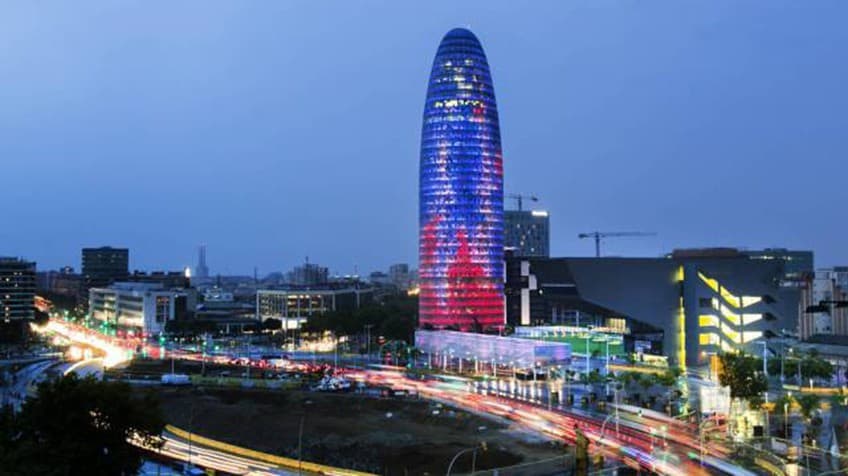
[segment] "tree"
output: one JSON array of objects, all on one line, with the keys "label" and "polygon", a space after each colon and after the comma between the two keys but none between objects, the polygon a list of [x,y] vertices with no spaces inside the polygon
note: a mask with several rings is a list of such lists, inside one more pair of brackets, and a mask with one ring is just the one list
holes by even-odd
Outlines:
[{"label": "tree", "polygon": [[273,331],[282,329],[282,321],[279,319],[273,318],[269,318],[262,322],[263,330],[269,330]]},{"label": "tree", "polygon": [[811,379],[815,379],[830,380],[833,376],[834,371],[831,363],[821,357],[820,358],[816,349],[811,349],[805,357],[801,361],[801,372],[802,378],[806,380]]},{"label": "tree", "polygon": [[603,383],[604,380],[597,368],[586,374],[586,383],[592,385]]},{"label": "tree", "polygon": [[647,392],[653,386],[655,382],[654,378],[648,374],[640,374],[637,380],[639,384],[643,389],[643,390]]},{"label": "tree", "polygon": [[800,407],[800,411],[803,417],[808,420],[812,417],[814,411],[819,407],[820,401],[820,396],[813,394],[801,394],[794,399]]},{"label": "tree", "polygon": [[[799,370],[802,381],[798,383],[802,385],[805,382],[814,379],[830,380],[834,374],[834,369],[832,364],[828,361],[820,357],[816,349],[811,349],[807,354],[799,357],[789,357],[785,358],[783,364],[784,374],[787,376],[798,376]],[[781,364],[779,359],[773,359],[768,362],[769,375],[776,375],[780,373],[780,366]]]},{"label": "tree", "polygon": [[401,296],[390,296],[384,302],[367,304],[353,311],[349,310],[330,311],[320,315],[310,317],[302,328],[303,332],[318,334],[328,331],[334,332],[339,336],[347,336],[362,333],[364,326],[371,326],[376,332],[390,340],[401,340],[410,342],[417,323],[417,299],[413,297]]},{"label": "tree", "polygon": [[807,432],[805,432],[804,439],[808,442],[805,444],[813,444],[813,441],[818,435],[822,419],[814,417],[814,413],[819,407],[821,399],[818,395],[812,394],[801,394],[794,399],[800,407],[800,411],[805,420]]},{"label": "tree", "polygon": [[767,379],[762,373],[762,360],[744,353],[724,353],[719,356],[721,364],[721,370],[719,374],[719,381],[722,386],[730,387],[731,398],[735,399],[746,400],[753,408],[757,408],[762,402],[762,395],[767,389]]},{"label": "tree", "polygon": [[682,375],[682,370],[676,367],[672,367],[661,373],[656,375],[654,379],[657,384],[664,387],[672,387],[676,383],[678,378]]},{"label": "tree", "polygon": [[129,443],[128,438],[133,436],[152,449],[161,445],[160,433],[165,426],[158,403],[151,392],[140,397],[133,394],[132,389],[125,383],[96,381],[93,377],[80,379],[74,373],[56,380],[39,384],[38,397],[27,399],[18,415],[8,410],[0,420],[0,474],[18,476],[135,475],[141,465],[142,450]]}]

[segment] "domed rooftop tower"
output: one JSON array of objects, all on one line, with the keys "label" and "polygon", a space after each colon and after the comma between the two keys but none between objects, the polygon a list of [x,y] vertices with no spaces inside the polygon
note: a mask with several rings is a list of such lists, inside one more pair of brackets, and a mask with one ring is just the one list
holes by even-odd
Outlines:
[{"label": "domed rooftop tower", "polygon": [[485,54],[479,41],[471,31],[462,28],[449,31],[440,43],[432,67],[424,110],[420,157],[419,320],[421,326],[481,332],[501,327],[504,323],[503,268],[503,170],[498,114],[491,75]]}]

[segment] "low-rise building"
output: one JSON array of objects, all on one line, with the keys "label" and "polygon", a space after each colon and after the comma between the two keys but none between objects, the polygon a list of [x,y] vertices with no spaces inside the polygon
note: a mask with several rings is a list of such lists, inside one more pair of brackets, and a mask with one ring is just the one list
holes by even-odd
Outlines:
[{"label": "low-rise building", "polygon": [[353,288],[345,289],[322,289],[318,290],[308,289],[258,290],[256,297],[256,318],[261,321],[271,318],[282,320],[284,329],[297,329],[310,317],[332,311],[353,310],[373,301],[374,290],[370,288],[363,289]]},{"label": "low-rise building", "polygon": [[166,322],[186,319],[188,314],[188,301],[187,294],[180,290],[165,289],[160,283],[120,282],[105,288],[93,288],[89,290],[89,303],[90,317],[113,330],[119,335],[148,337],[165,332]]},{"label": "low-rise building", "polygon": [[571,347],[568,343],[547,341],[522,337],[513,337],[444,330],[428,330],[420,329],[415,331],[415,346],[426,354],[430,365],[434,367],[458,365],[459,369],[465,368],[496,375],[499,369],[525,370],[534,368],[568,364],[571,358]]},{"label": "low-rise building", "polygon": [[797,323],[800,292],[798,288],[783,286],[785,268],[780,260],[754,259],[733,249],[677,250],[664,258],[508,258],[506,268],[506,316],[509,326],[559,325],[585,327],[589,326],[619,329],[629,352],[666,355],[673,366],[706,365],[711,356],[724,351],[743,350],[754,353],[762,353],[762,344],[771,345],[770,337],[780,334],[782,329],[793,330]]}]

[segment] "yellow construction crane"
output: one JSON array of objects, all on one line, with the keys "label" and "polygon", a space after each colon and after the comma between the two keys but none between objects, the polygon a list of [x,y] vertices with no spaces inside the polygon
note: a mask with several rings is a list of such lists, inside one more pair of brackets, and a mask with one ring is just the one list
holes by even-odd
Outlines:
[{"label": "yellow construction crane", "polygon": [[600,246],[602,238],[615,237],[627,237],[650,236],[656,236],[656,233],[652,232],[602,232],[594,231],[596,232],[582,233],[577,236],[581,239],[590,238],[594,238],[595,244],[596,257],[600,257],[601,253]]},{"label": "yellow construction crane", "polygon": [[517,204],[518,211],[522,211],[523,199],[529,199],[530,201],[537,202],[539,199],[535,196],[531,195],[513,194],[509,194],[508,197],[509,198],[516,200]]}]

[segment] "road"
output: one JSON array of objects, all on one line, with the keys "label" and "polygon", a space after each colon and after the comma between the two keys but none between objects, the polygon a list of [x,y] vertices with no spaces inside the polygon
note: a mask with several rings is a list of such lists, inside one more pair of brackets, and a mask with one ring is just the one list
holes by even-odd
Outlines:
[{"label": "road", "polygon": [[97,379],[102,379],[104,370],[104,358],[93,358],[80,361],[68,366],[63,372],[65,376],[71,373],[75,373],[78,377],[83,378],[91,376],[95,377]]},{"label": "road", "polygon": [[347,373],[349,377],[375,385],[382,385],[415,392],[422,396],[483,414],[493,415],[514,421],[529,429],[553,439],[571,444],[576,441],[578,428],[586,435],[594,447],[604,452],[607,457],[619,460],[630,466],[670,475],[688,475],[726,473],[741,475],[756,474],[724,461],[728,450],[712,442],[705,446],[704,467],[699,462],[700,447],[696,428],[657,412],[643,411],[641,416],[625,405],[620,408],[618,421],[614,420],[614,414],[601,414],[564,407],[549,409],[531,400],[523,400],[511,393],[480,393],[475,391],[470,380],[453,376],[435,376],[427,379],[411,378],[396,370],[354,370]]},{"label": "road", "polygon": [[155,452],[161,456],[203,467],[238,475],[265,476],[293,476],[298,473],[256,460],[242,457],[199,445],[195,442],[184,440],[169,432],[165,432],[162,436],[164,440],[163,448]]},{"label": "road", "polygon": [[[349,368],[344,371],[350,377],[372,384],[413,391],[425,397],[480,413],[509,419],[528,429],[559,441],[575,442],[577,428],[585,434],[592,444],[610,458],[622,461],[630,466],[674,476],[725,473],[744,475],[753,473],[721,459],[727,456],[726,448],[711,442],[704,446],[704,466],[699,461],[700,446],[697,434],[697,428],[655,412],[643,411],[641,416],[620,405],[617,420],[613,414],[598,413],[566,407],[549,407],[543,383],[523,382],[511,379],[503,381],[496,388],[490,383],[482,386],[469,379],[444,375],[425,378],[410,378],[401,370],[357,369]],[[227,471],[225,465],[242,465],[240,471],[256,470],[263,471],[274,469],[267,464],[203,448],[204,452],[191,462]],[[70,338],[83,338],[87,344],[103,349],[109,357],[104,362],[107,366],[127,360],[126,349],[112,339],[99,335],[93,336],[90,331],[71,328],[65,335]],[[188,460],[187,442],[174,440],[171,434],[165,454],[184,461]],[[176,352],[179,357],[196,358],[185,352]],[[511,388],[503,388],[504,382],[510,382]],[[573,386],[568,390],[579,392],[578,386]],[[307,360],[312,356],[297,355]],[[562,388],[561,395],[568,393]]]},{"label": "road", "polygon": [[13,374],[13,383],[4,389],[3,394],[3,404],[11,404],[16,412],[19,411],[21,406],[28,396],[34,391],[34,387],[47,369],[56,364],[56,360],[48,360],[35,363],[27,366]]}]

